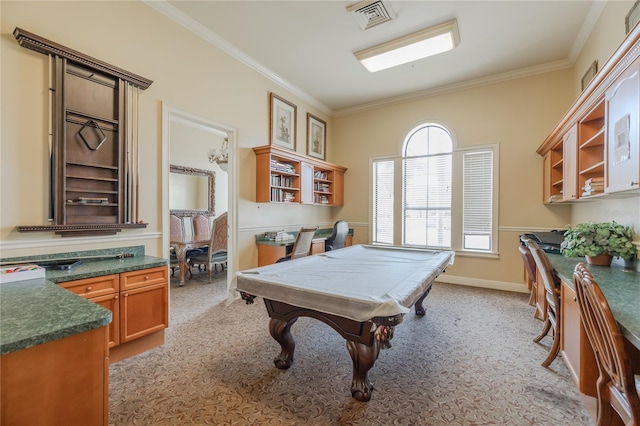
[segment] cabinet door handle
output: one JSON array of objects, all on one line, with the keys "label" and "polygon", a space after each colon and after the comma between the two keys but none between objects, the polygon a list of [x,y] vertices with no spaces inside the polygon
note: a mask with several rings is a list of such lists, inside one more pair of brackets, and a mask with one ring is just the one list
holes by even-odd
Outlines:
[{"label": "cabinet door handle", "polygon": [[635,182],[631,181],[630,186],[637,186],[638,184],[638,182]]}]

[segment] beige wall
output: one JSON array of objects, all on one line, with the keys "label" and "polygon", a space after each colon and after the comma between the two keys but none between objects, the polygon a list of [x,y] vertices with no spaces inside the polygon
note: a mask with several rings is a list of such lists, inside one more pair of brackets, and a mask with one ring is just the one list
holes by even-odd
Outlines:
[{"label": "beige wall", "polygon": [[[596,28],[597,34],[573,68],[339,116],[330,117],[175,23],[141,2],[1,2],[1,164],[0,248],[2,257],[143,244],[151,255],[162,255],[162,198],[167,192],[162,187],[162,102],[237,129],[238,169],[237,217],[229,220],[238,229],[237,265],[240,270],[257,264],[254,235],[267,229],[296,229],[305,224],[329,225],[338,218],[346,219],[356,229],[355,242],[369,243],[369,159],[373,156],[397,153],[407,130],[425,120],[438,120],[454,132],[458,146],[500,143],[499,260],[458,256],[446,276],[471,284],[522,290],[522,263],[517,253],[518,235],[527,230],[557,228],[584,218],[614,216],[640,227],[633,201],[603,202],[599,208],[542,205],[542,159],[534,152],[575,99],[580,77],[593,58],[607,58],[624,36],[624,16],[630,4],[608,3]],[[16,225],[46,225],[47,209],[47,57],[19,46],[11,33],[16,26],[155,81],[142,95],[140,109],[141,167],[141,217],[150,224],[146,230],[124,231],[114,237],[62,239],[49,233],[17,234]],[[297,152],[305,152],[305,116],[308,111],[328,122],[327,160],[349,167],[345,177],[345,206],[340,208],[255,203],[255,158],[251,148],[268,144],[268,92],[273,91],[298,106]]]},{"label": "beige wall", "polygon": [[[39,2],[1,1],[1,51],[2,127],[0,180],[2,201],[0,209],[0,248],[4,257],[143,244],[150,255],[162,255],[162,198],[167,193],[162,187],[162,102],[237,129],[239,182],[237,218],[234,225],[238,228],[238,268],[243,269],[257,265],[254,235],[266,229],[296,229],[305,224],[332,224],[332,209],[310,206],[255,204],[255,158],[251,147],[269,144],[269,95],[270,90],[297,105],[297,152],[305,152],[306,113],[310,112],[331,124],[330,117],[185,29],[143,3],[135,1],[119,2]],[[113,237],[75,238],[60,238],[51,233],[18,233],[14,228],[19,225],[47,225],[47,90],[48,68],[46,56],[19,46],[12,34],[15,27],[20,28],[155,81],[141,96],[140,115],[140,141],[141,217],[150,224],[146,230],[126,230]],[[331,137],[326,150],[331,160]]]}]

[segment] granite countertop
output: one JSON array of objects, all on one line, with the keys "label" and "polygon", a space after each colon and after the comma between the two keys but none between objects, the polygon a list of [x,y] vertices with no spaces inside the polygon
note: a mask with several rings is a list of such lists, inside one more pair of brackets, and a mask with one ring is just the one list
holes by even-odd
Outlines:
[{"label": "granite countertop", "polygon": [[570,258],[557,254],[548,253],[548,256],[559,277],[575,291],[573,280],[573,274],[576,264],[583,262],[587,267],[600,286],[609,304],[613,314],[620,327],[622,334],[635,346],[640,349],[640,272],[614,265],[610,266],[596,266],[587,264],[584,258]]},{"label": "granite countertop", "polygon": [[54,270],[48,269],[46,272],[46,279],[52,282],[57,283],[119,273],[136,270],[164,266],[168,265],[167,259],[144,255],[121,259],[115,258],[111,259],[94,261],[88,260],[83,261],[77,266],[69,270]]},{"label": "granite countertop", "polygon": [[112,314],[110,310],[104,308],[44,279],[36,279],[0,284],[0,354],[3,355],[107,325],[112,321]]},{"label": "granite countertop", "polygon": [[[142,255],[122,259],[86,260],[70,270],[46,270],[46,279],[37,279],[0,284],[0,354],[3,355],[44,343],[107,325],[112,321],[112,312],[57,285],[57,283],[167,265],[168,259]],[[33,264],[38,264],[38,259],[33,259]]]}]

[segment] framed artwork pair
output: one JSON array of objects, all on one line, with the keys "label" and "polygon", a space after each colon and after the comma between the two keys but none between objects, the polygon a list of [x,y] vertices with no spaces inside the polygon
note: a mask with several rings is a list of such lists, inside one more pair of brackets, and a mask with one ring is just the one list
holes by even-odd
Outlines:
[{"label": "framed artwork pair", "polygon": [[[296,149],[296,136],[297,106],[274,93],[270,93],[270,144],[295,151]],[[323,160],[325,160],[326,154],[326,122],[315,116],[307,112],[307,155]]]}]

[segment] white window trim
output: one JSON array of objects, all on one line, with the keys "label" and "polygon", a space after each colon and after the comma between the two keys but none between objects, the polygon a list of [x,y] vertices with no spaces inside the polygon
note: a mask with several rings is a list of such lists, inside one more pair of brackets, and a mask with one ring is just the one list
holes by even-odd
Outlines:
[{"label": "white window trim", "polygon": [[463,200],[462,196],[454,197],[452,208],[452,248],[456,253],[477,254],[479,258],[499,254],[498,241],[499,205],[499,143],[494,143],[464,147],[459,147],[454,149],[453,158],[453,169],[455,172],[452,181],[453,194],[463,194],[463,154],[469,152],[487,150],[493,151],[493,181],[492,220],[491,239],[492,237],[492,250],[490,251],[463,249]]},{"label": "white window trim", "polygon": [[[499,195],[500,191],[499,184],[499,171],[500,167],[499,148],[499,142],[463,147],[458,147],[454,140],[453,162],[452,190],[454,194],[462,194],[463,188],[462,162],[464,153],[473,151],[491,149],[493,153],[493,179],[492,222],[491,234],[492,238],[492,251],[484,251],[463,249],[462,230],[463,217],[462,212],[462,196],[453,196],[452,201],[452,250],[463,257],[491,258],[495,259],[499,258]],[[393,160],[396,166],[394,172],[396,188],[394,190],[395,194],[402,194],[402,163],[403,155],[392,155],[370,156],[369,161],[369,197],[373,192],[373,165],[375,161],[384,160]],[[394,245],[400,245],[402,236],[402,202],[395,202],[394,207],[394,231]],[[369,241],[373,241],[373,202],[371,198],[369,205]]]}]

